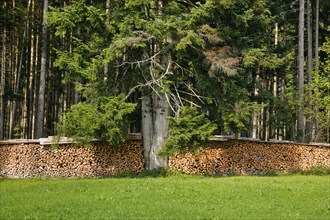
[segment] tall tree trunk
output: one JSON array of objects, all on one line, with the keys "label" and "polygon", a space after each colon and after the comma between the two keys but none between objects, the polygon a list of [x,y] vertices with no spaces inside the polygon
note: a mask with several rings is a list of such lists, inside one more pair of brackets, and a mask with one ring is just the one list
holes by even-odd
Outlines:
[{"label": "tall tree trunk", "polygon": [[[111,4],[110,0],[106,0],[106,18],[105,22],[108,27],[110,24],[110,2]],[[107,78],[107,77],[109,69],[108,63],[107,62],[104,66],[103,71],[104,75],[103,79],[104,77],[104,81],[106,84]],[[106,88],[108,88],[107,85]]]},{"label": "tall tree trunk", "polygon": [[46,14],[48,11],[48,0],[44,0],[43,11],[43,17],[42,34],[42,38],[41,59],[41,64],[40,81],[39,88],[38,103],[38,107],[36,113],[35,137],[36,138],[41,138],[43,135],[44,121],[44,117],[45,95],[45,85],[46,81],[47,59],[47,19]]},{"label": "tall tree trunk", "polygon": [[[280,81],[279,83],[280,76],[276,70],[274,77],[273,78],[274,82],[273,85],[273,89],[274,97],[279,97],[279,89]],[[278,127],[274,128],[274,137],[277,141],[279,139],[280,133],[280,128],[278,124],[278,118],[276,116],[277,112],[278,111],[274,110],[274,119],[276,120],[275,123],[277,126]],[[277,49],[278,43],[278,23],[276,23],[275,26],[275,35],[274,44]],[[279,55],[277,54],[276,54],[277,56]]]},{"label": "tall tree trunk", "polygon": [[34,75],[32,83],[32,87],[34,92],[31,95],[32,98],[31,99],[32,117],[31,122],[31,136],[34,137],[35,131],[35,127],[36,113],[38,106],[37,107],[37,102],[39,91],[39,80],[40,74],[38,70],[40,69],[39,54],[40,50],[39,50],[41,42],[40,41],[40,35],[37,30],[36,32],[35,39],[35,53],[34,58],[35,56],[34,63]]},{"label": "tall tree trunk", "polygon": [[0,112],[0,140],[3,140],[4,138],[4,124],[5,116],[4,118],[5,110],[5,70],[6,52],[6,29],[4,26],[2,37],[2,52],[1,71],[1,94],[0,101],[1,105]]},{"label": "tall tree trunk", "polygon": [[[252,116],[251,124],[252,126],[250,137],[253,138],[259,138],[259,124],[260,112],[254,112]],[[259,70],[256,71],[258,72],[254,75],[253,73],[253,81],[254,89],[252,95],[252,96],[257,97],[259,94],[258,90],[259,76]]]},{"label": "tall tree trunk", "polygon": [[[274,108],[273,98],[271,96],[268,101],[268,109],[267,107],[268,112],[267,116],[268,126],[268,140],[273,138],[273,121],[272,117]],[[273,91],[274,87],[274,81],[273,77],[269,79],[268,80],[267,87],[268,91],[270,91],[274,97],[276,96]]]},{"label": "tall tree trunk", "polygon": [[313,122],[311,117],[312,109],[311,98],[312,100],[312,89],[311,91],[312,77],[311,73],[313,66],[313,54],[312,29],[312,11],[311,4],[310,0],[307,0],[307,40],[308,52],[307,63],[308,71],[307,69],[308,82],[307,82],[309,86],[308,85],[309,90],[308,91],[308,101],[307,105],[308,109],[308,113],[306,116],[307,121],[306,122],[306,134],[305,141],[309,144],[312,140],[313,126]]},{"label": "tall tree trunk", "polygon": [[[142,122],[143,144],[144,151],[145,169],[153,169],[167,166],[167,159],[161,158],[158,155],[167,138],[168,134],[168,123],[167,118],[169,115],[169,104],[166,98],[166,94],[162,93],[158,93],[159,90],[157,86],[154,87],[150,93],[143,97],[142,102]],[[170,56],[167,58],[163,55],[159,55],[155,62],[163,66],[167,66],[171,63]],[[156,54],[160,51],[160,45],[153,42],[150,49],[150,57]],[[157,16],[162,16],[163,4],[162,0],[157,0]],[[154,73],[150,72],[151,76]]]},{"label": "tall tree trunk", "polygon": [[21,52],[19,60],[17,75],[16,80],[15,94],[13,104],[11,115],[10,123],[9,138],[13,138],[14,136],[14,130],[16,123],[16,116],[17,112],[18,98],[20,86],[21,75],[23,63],[23,59],[25,54],[26,39],[27,31],[29,28],[29,21],[28,23],[29,17],[29,13],[31,2],[31,0],[29,0],[28,5],[26,11],[26,15],[25,17],[26,21],[24,29],[23,34],[21,45]]},{"label": "tall tree trunk", "polygon": [[23,94],[22,113],[21,127],[22,129],[21,138],[27,139],[32,137],[28,135],[31,133],[30,128],[30,118],[32,117],[33,111],[31,111],[30,104],[30,94],[33,93],[33,89],[31,87],[31,81],[33,78],[33,65],[34,55],[33,57],[34,49],[34,45],[33,41],[34,35],[34,26],[35,8],[35,4],[34,0],[31,0],[31,6],[30,19],[28,19],[29,24],[27,32],[26,44],[26,48],[25,71],[24,80],[22,80]]},{"label": "tall tree trunk", "polygon": [[[315,49],[314,53],[315,57],[315,71],[318,72],[319,68],[319,0],[316,0],[316,4],[315,17],[315,38],[314,36],[315,42]],[[318,140],[318,135],[319,131],[318,120],[316,117],[314,122],[315,126],[314,139],[313,141],[317,142]],[[315,106],[316,116],[319,110],[318,107],[318,102],[315,103],[316,107]]]},{"label": "tall tree trunk", "polygon": [[168,134],[168,126],[167,117],[169,113],[169,107],[164,94],[157,94],[152,91],[152,95],[148,95],[142,99],[142,123],[143,141],[144,151],[145,169],[152,169],[167,166],[167,160],[159,157],[158,154],[164,144]]},{"label": "tall tree trunk", "polygon": [[36,31],[34,27],[35,17],[35,2],[36,1],[32,0],[32,9],[31,7],[32,13],[31,23],[32,25],[31,31],[30,46],[30,66],[28,79],[28,83],[27,88],[28,86],[27,98],[28,100],[27,105],[27,109],[28,117],[27,126],[26,131],[27,129],[27,133],[26,135],[28,139],[32,138],[33,125],[32,124],[34,113],[33,107],[34,93],[34,86],[33,88],[34,82],[33,84],[35,73],[35,52],[37,48],[36,49],[35,39]]},{"label": "tall tree trunk", "polygon": [[[63,71],[61,71],[56,79],[56,103],[56,115],[55,119],[58,123],[61,119],[62,112],[64,111],[65,102],[66,100],[65,95],[66,89],[65,91],[66,83],[64,82],[65,72]],[[63,32],[62,35],[61,40],[61,44],[62,50],[67,50],[67,45],[68,37],[67,32]],[[64,7],[66,5],[65,1],[64,3]],[[55,133],[57,132],[56,130]]]},{"label": "tall tree trunk", "polygon": [[[283,27],[284,36],[283,37],[284,55],[284,62],[285,70],[287,67],[287,49],[286,51],[287,43],[287,24],[288,23],[284,22]],[[286,81],[286,76],[285,71],[283,71],[283,75],[281,75],[280,84],[280,100],[283,101],[284,101]],[[281,122],[280,136],[280,140],[287,139],[287,134],[288,134],[287,130],[288,124],[291,124],[284,121]]]},{"label": "tall tree trunk", "polygon": [[[78,104],[80,101],[80,93],[77,89],[76,87],[77,87],[76,85],[81,83],[81,78],[78,76],[75,78],[74,89],[73,104]],[[77,33],[79,37],[81,33],[81,29],[79,26],[77,32]]]},{"label": "tall tree trunk", "polygon": [[299,101],[299,105],[298,120],[297,129],[298,141],[300,142],[304,142],[304,12],[305,2],[304,0],[300,0],[299,9],[299,17],[298,38],[298,73]]}]

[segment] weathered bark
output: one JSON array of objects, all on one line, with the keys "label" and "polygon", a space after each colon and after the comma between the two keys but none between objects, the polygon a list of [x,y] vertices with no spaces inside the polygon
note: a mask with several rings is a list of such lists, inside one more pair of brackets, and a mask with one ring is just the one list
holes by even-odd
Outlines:
[{"label": "weathered bark", "polygon": [[[156,82],[153,86],[152,84],[151,92],[142,98],[142,124],[143,144],[144,154],[145,168],[150,170],[161,167],[167,167],[167,159],[159,157],[159,153],[167,138],[168,134],[168,123],[167,118],[169,115],[169,104],[164,93],[155,92],[159,89]],[[170,67],[171,60],[170,56],[166,57],[163,53],[162,55],[157,56],[155,62],[165,67]],[[159,44],[152,42],[150,45],[150,57],[158,53],[161,49]],[[162,16],[163,4],[162,0],[157,0],[156,10],[157,16]],[[150,73],[151,77],[153,74],[151,71]],[[151,78],[156,77],[161,77],[158,75]]]},{"label": "weathered bark", "polygon": [[48,10],[48,0],[44,0],[43,13],[42,37],[41,60],[40,84],[39,85],[38,106],[36,113],[35,137],[36,138],[40,138],[43,136],[44,120],[44,116],[45,94],[46,73],[47,67],[47,19],[46,14]]},{"label": "weathered bark", "polygon": [[299,92],[299,103],[298,122],[297,127],[298,139],[299,143],[304,141],[304,89],[304,12],[305,0],[300,0],[299,9],[299,17],[298,38],[298,78],[299,84],[298,82]]},{"label": "weathered bark", "polygon": [[152,94],[147,96],[142,99],[142,121],[143,143],[144,152],[145,168],[148,169],[152,169],[167,166],[167,159],[161,158],[158,156],[159,152],[164,144],[166,139],[168,135],[168,124],[167,117],[169,114],[169,106],[165,98],[165,94],[156,94],[154,91]]}]

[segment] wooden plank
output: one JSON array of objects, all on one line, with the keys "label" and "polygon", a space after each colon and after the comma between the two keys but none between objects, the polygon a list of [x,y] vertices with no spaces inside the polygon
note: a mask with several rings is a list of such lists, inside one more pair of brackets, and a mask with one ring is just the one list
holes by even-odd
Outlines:
[{"label": "wooden plank", "polygon": [[39,141],[38,139],[11,139],[9,140],[0,140],[0,145],[9,145],[24,144],[30,144],[37,143],[38,145]]}]

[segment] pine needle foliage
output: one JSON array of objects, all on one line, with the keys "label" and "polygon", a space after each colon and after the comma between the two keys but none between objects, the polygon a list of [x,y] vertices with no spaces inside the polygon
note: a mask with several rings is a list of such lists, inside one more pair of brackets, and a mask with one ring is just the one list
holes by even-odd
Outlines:
[{"label": "pine needle foliage", "polygon": [[209,121],[202,113],[198,112],[197,107],[190,107],[184,106],[180,111],[178,117],[169,117],[169,130],[170,136],[165,143],[160,155],[164,157],[174,155],[177,153],[188,152],[193,152],[204,145],[210,136],[211,136],[212,132],[216,130],[217,126]]},{"label": "pine needle foliage", "polygon": [[127,118],[126,116],[134,111],[136,104],[125,102],[123,93],[118,96],[100,97],[90,102],[79,103],[72,106],[70,110],[62,115],[62,122],[57,124],[56,125],[58,132],[58,136],[67,136],[72,138],[80,144],[88,146],[94,138],[108,143],[112,146],[119,146],[122,142],[126,140],[127,134]]},{"label": "pine needle foliage", "polygon": [[240,101],[235,103],[232,107],[233,108],[222,108],[222,118],[224,125],[224,131],[229,134],[234,134],[237,138],[239,134],[241,132],[247,132],[251,129],[250,120],[252,114],[253,116],[253,113],[257,112],[260,107],[256,102],[251,102],[242,100]]}]

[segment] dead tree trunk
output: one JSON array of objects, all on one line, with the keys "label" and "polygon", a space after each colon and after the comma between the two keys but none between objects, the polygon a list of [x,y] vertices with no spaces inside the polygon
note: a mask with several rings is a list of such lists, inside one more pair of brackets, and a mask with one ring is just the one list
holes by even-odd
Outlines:
[{"label": "dead tree trunk", "polygon": [[[150,75],[153,80],[151,87],[151,92],[145,95],[142,99],[142,122],[143,144],[144,152],[145,168],[150,170],[161,167],[167,167],[167,159],[159,157],[159,153],[167,138],[168,134],[168,124],[167,117],[169,116],[169,112],[170,104],[166,98],[166,94],[159,92],[160,88],[159,81],[154,79],[159,78],[163,78],[158,74],[154,74],[151,70]],[[153,41],[152,41],[150,45],[149,52],[150,57],[156,55],[156,59],[152,62],[157,62],[157,65],[151,64],[152,65],[151,69],[159,65],[166,67],[163,69],[170,69],[171,63],[170,59],[166,58],[168,54],[161,54],[159,53],[161,45]],[[157,16],[162,16],[163,4],[162,0],[157,0],[156,12]]]},{"label": "dead tree trunk", "polygon": [[160,93],[152,92],[152,94],[147,96],[143,97],[142,102],[142,121],[143,141],[144,151],[145,169],[152,169],[167,166],[167,159],[159,158],[158,154],[164,144],[168,134],[168,126],[167,117],[169,114],[169,105],[165,98],[165,95]]}]

